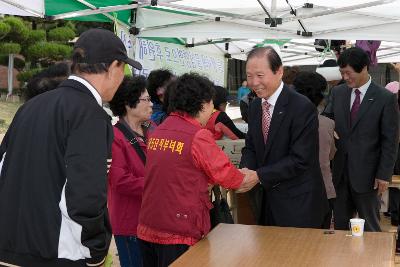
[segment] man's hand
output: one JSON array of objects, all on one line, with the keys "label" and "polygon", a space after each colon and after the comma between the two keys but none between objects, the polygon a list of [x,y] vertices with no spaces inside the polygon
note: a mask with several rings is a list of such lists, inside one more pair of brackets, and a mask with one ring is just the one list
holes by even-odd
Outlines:
[{"label": "man's hand", "polygon": [[208,192],[211,193],[212,189],[214,185],[215,184],[208,184]]},{"label": "man's hand", "polygon": [[236,191],[236,193],[242,193],[246,192],[250,190],[258,183],[259,183],[259,179],[257,174],[256,171],[250,170],[246,168],[241,169],[238,171],[241,171],[245,176],[241,185]]},{"label": "man's hand", "polygon": [[400,63],[391,63],[391,64],[398,73],[400,73]]},{"label": "man's hand", "polygon": [[339,136],[335,130],[334,132],[334,138],[338,140],[340,139]]},{"label": "man's hand", "polygon": [[378,195],[382,194],[384,192],[388,189],[389,182],[387,181],[381,180],[376,178],[375,180],[374,189],[378,189]]}]

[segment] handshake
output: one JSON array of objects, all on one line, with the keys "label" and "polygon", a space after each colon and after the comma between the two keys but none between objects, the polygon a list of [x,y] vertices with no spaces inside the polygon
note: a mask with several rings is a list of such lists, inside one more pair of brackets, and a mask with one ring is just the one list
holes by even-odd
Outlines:
[{"label": "handshake", "polygon": [[251,170],[246,168],[239,169],[239,171],[245,175],[243,181],[241,185],[236,191],[238,193],[243,193],[248,191],[252,189],[255,185],[259,183],[259,178],[256,172],[256,171]]}]

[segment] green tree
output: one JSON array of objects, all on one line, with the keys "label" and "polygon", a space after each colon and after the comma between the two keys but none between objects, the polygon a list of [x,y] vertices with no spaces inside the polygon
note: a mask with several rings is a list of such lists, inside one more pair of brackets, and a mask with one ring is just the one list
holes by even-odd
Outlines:
[{"label": "green tree", "polygon": [[[72,45],[70,41],[87,29],[101,27],[112,30],[113,26],[109,23],[76,21],[64,20],[50,21],[42,18],[26,17],[22,18],[12,16],[8,16],[0,20],[0,65],[8,65],[9,58],[13,58],[14,67],[21,71],[17,77],[19,81],[23,83],[29,80],[35,74],[39,72],[42,68],[47,67],[57,61],[61,61],[70,58],[72,50]],[[12,57],[8,55],[16,55],[18,56]]]},{"label": "green tree", "polygon": [[48,37],[49,41],[63,42],[67,42],[75,37],[76,34],[75,34],[74,30],[69,27],[59,27],[53,29],[48,32]]},{"label": "green tree", "polygon": [[9,24],[2,22],[0,22],[0,39],[3,39],[11,30],[11,26]]},{"label": "green tree", "polygon": [[17,77],[20,82],[25,82],[42,68],[50,65],[57,61],[61,61],[69,58],[72,51],[72,45],[68,42],[76,37],[74,22],[68,21],[49,21],[39,18],[23,18],[11,16],[8,16],[0,20],[0,65],[8,65],[10,56],[8,55],[21,55],[14,58],[14,67],[22,71]]},{"label": "green tree", "polygon": [[10,30],[3,40],[11,42],[20,43],[22,43],[28,38],[30,29],[22,19],[17,17],[10,16],[3,19],[2,21],[10,26]]}]

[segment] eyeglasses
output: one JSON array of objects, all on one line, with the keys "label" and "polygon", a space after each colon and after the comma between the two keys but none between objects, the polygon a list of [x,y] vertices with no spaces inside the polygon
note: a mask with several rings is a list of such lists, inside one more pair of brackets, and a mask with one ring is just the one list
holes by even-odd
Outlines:
[{"label": "eyeglasses", "polygon": [[149,96],[150,97],[143,98],[139,98],[139,101],[151,102],[151,97]]}]

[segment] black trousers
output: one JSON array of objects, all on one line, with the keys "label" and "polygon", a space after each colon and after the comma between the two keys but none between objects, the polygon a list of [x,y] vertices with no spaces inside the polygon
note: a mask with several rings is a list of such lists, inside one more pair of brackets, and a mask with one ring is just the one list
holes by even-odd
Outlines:
[{"label": "black trousers", "polygon": [[185,252],[189,249],[188,245],[179,244],[175,245],[166,245],[153,243],[142,240],[139,239],[139,244],[142,255],[143,265],[145,267],[167,267],[183,254]]},{"label": "black trousers", "polygon": [[364,231],[379,232],[381,231],[379,220],[380,222],[379,207],[380,207],[378,195],[377,194],[377,189],[366,193],[358,193],[354,191],[349,180],[348,170],[346,165],[341,182],[335,187],[337,196],[334,205],[334,219],[335,229],[340,230],[349,230],[349,220],[354,217],[357,212],[359,217],[365,220]]}]

